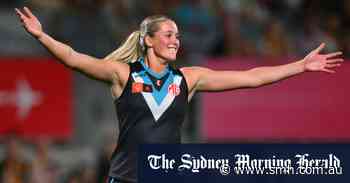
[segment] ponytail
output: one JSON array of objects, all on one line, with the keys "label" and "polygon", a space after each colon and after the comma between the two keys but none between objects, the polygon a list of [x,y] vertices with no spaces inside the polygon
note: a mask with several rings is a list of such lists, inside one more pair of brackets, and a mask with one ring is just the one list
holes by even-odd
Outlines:
[{"label": "ponytail", "polygon": [[117,49],[105,57],[104,60],[110,60],[117,61],[125,63],[133,62],[137,61],[137,59],[143,56],[143,50],[140,44],[140,31],[134,31],[133,33],[129,35],[129,36],[123,44]]},{"label": "ponytail", "polygon": [[162,15],[156,15],[145,18],[140,25],[140,30],[136,31],[133,32],[120,47],[110,54],[103,59],[108,60],[119,61],[125,63],[133,62],[137,61],[140,57],[144,57],[146,53],[147,49],[147,47],[144,41],[146,35],[153,36],[155,32],[159,29],[159,23],[167,20],[171,20],[167,17]]}]

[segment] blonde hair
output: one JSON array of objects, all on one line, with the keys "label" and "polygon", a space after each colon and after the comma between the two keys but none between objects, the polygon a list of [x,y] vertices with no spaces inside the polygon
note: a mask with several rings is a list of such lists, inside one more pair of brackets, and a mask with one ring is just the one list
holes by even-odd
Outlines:
[{"label": "blonde hair", "polygon": [[125,63],[133,62],[137,61],[140,57],[144,57],[146,55],[147,47],[144,40],[147,35],[152,37],[156,31],[158,31],[159,27],[159,23],[169,20],[172,20],[167,17],[163,15],[153,15],[155,16],[150,16],[144,19],[140,25],[140,30],[135,31],[128,36],[128,37],[122,45],[114,51],[105,57],[104,59],[107,60],[119,61]]}]

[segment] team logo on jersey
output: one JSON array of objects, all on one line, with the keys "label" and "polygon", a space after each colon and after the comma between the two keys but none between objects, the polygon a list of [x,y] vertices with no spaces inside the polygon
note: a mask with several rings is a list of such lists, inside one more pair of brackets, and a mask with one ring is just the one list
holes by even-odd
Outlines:
[{"label": "team logo on jersey", "polygon": [[153,90],[151,85],[144,84],[143,92],[152,92]]},{"label": "team logo on jersey", "polygon": [[133,83],[132,84],[132,93],[141,93],[143,90],[143,83],[139,82],[135,82]]},{"label": "team logo on jersey", "polygon": [[179,86],[175,84],[170,84],[172,85],[169,85],[168,89],[168,93],[169,93],[174,96],[178,96],[180,93],[180,87]]},{"label": "team logo on jersey", "polygon": [[162,82],[161,80],[157,80],[156,83],[157,86],[161,86]]},{"label": "team logo on jersey", "polygon": [[154,91],[153,90],[151,85],[149,85],[139,82],[135,82],[133,83],[132,84],[132,93],[150,92]]}]

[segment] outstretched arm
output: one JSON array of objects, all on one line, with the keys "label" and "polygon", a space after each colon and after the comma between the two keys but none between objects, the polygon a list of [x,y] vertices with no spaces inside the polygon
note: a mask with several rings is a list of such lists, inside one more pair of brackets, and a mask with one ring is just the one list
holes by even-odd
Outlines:
[{"label": "outstretched arm", "polygon": [[40,23],[38,20],[26,6],[24,9],[20,10],[16,8],[15,10],[27,32],[31,34],[34,37],[57,58],[63,64],[68,67],[79,71],[87,75],[96,79],[104,81],[111,82],[115,81],[118,77],[118,70],[121,70],[123,68],[127,70],[127,65],[119,62],[115,62],[103,60],[86,55],[75,51],[71,47],[56,40],[44,32]]},{"label": "outstretched arm", "polygon": [[334,58],[342,54],[341,52],[337,52],[326,54],[320,54],[321,51],[325,46],[324,42],[316,49],[310,52],[306,57],[299,61],[288,64],[278,66],[260,67],[245,71],[216,71],[201,67],[187,67],[181,69],[183,71],[189,84],[190,94],[196,91],[217,91],[230,90],[238,88],[242,88],[257,87],[278,81],[303,72],[308,71],[321,71],[331,73],[335,72],[330,68],[338,67],[343,60],[342,58]]}]

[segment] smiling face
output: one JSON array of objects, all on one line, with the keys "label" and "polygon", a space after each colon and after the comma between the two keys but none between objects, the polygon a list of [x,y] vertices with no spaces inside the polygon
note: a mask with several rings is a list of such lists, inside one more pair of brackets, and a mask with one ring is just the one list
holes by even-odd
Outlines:
[{"label": "smiling face", "polygon": [[146,42],[148,49],[154,53],[158,58],[164,61],[172,61],[176,60],[176,56],[180,45],[178,29],[177,26],[174,21],[170,20],[168,20],[158,23],[158,30],[151,35],[146,36]]}]

